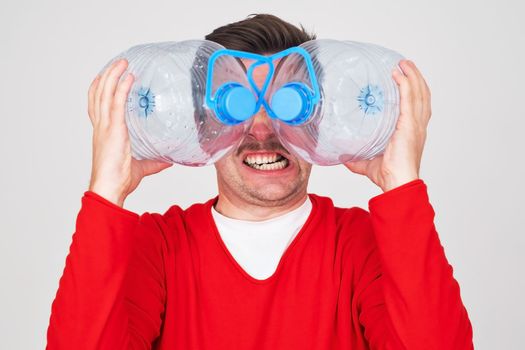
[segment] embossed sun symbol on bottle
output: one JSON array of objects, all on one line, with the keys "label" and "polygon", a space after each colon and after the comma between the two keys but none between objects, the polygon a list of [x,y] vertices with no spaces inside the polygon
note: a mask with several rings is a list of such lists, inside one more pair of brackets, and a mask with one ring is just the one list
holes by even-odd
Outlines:
[{"label": "embossed sun symbol on bottle", "polygon": [[137,93],[138,97],[139,116],[143,117],[147,117],[153,113],[155,105],[155,95],[152,93],[150,88],[141,87]]},{"label": "embossed sun symbol on bottle", "polygon": [[368,85],[360,90],[360,94],[357,99],[359,103],[360,108],[367,114],[375,114],[382,111],[384,106],[384,97],[383,90],[379,86],[375,85]]}]

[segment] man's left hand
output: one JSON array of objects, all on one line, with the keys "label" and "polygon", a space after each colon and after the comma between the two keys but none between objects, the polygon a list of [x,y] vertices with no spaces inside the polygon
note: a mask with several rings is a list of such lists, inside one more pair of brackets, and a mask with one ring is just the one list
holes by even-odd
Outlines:
[{"label": "man's left hand", "polygon": [[365,175],[385,192],[419,178],[419,170],[426,137],[426,132],[431,114],[430,91],[422,75],[413,62],[406,60],[401,60],[399,65],[403,72],[401,72],[396,68],[393,72],[393,79],[398,84],[400,95],[400,113],[395,130],[383,154],[372,159],[345,163],[344,165],[354,173]]}]

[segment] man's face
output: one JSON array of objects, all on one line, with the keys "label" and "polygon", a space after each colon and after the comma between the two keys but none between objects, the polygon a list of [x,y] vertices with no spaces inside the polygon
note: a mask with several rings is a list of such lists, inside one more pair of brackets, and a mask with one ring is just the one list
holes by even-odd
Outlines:
[{"label": "man's face", "polygon": [[[225,195],[232,201],[261,206],[281,206],[294,201],[306,195],[307,184],[311,169],[311,164],[293,156],[283,147],[274,131],[269,117],[265,109],[263,106],[253,118],[252,124],[246,136],[238,148],[215,163],[220,194]],[[254,69],[253,78],[259,88],[262,88],[268,72],[268,65],[260,65]],[[252,60],[241,59],[247,68],[254,62]]]}]

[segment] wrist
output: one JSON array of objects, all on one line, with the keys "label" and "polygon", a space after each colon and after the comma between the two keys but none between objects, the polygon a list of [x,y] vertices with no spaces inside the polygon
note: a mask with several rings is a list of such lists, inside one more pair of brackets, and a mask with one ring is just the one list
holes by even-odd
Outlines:
[{"label": "wrist", "polygon": [[94,183],[89,185],[89,191],[93,192],[109,201],[122,208],[125,200],[127,196],[123,192],[114,190],[106,186],[100,184]]},{"label": "wrist", "polygon": [[385,192],[389,191],[395,188],[396,188],[413,181],[419,179],[419,178],[418,174],[405,174],[407,175],[399,176],[391,176],[383,179],[381,186],[380,186],[384,193]]}]

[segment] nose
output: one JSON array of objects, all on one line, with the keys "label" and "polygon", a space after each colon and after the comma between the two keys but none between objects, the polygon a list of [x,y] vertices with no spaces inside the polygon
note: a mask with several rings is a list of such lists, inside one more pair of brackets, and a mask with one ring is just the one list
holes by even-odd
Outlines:
[{"label": "nose", "polygon": [[[247,135],[259,142],[263,142],[276,137],[273,126],[265,108],[261,106],[257,113],[252,117],[252,121]],[[265,81],[269,72],[269,64],[262,64],[255,67],[252,72],[251,77],[259,89],[262,89]],[[250,60],[243,59],[243,62],[248,69],[254,62]]]},{"label": "nose", "polygon": [[274,129],[270,118],[267,114],[266,110],[262,106],[258,113],[252,117],[253,119],[252,123],[248,131],[248,135],[252,137],[258,141],[262,142],[275,137]]}]

